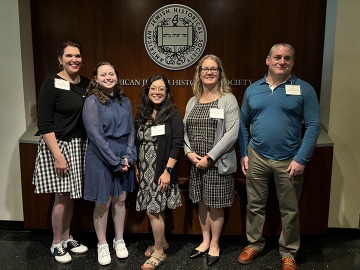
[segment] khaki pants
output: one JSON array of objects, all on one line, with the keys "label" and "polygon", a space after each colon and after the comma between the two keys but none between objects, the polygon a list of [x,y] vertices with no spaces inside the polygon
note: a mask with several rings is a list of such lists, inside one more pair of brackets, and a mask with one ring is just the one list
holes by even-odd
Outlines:
[{"label": "khaki pants", "polygon": [[296,176],[293,180],[289,180],[287,169],[292,159],[278,161],[269,159],[264,157],[255,151],[250,146],[248,149],[249,167],[246,176],[247,200],[248,200],[246,225],[247,237],[250,246],[258,250],[262,250],[265,245],[265,240],[262,235],[263,228],[265,220],[265,207],[268,195],[268,189],[270,181],[274,180],[281,215],[282,231],[279,240],[279,250],[281,257],[295,257],[300,245],[300,235],[299,220],[298,203],[301,193],[303,179],[303,175]]}]

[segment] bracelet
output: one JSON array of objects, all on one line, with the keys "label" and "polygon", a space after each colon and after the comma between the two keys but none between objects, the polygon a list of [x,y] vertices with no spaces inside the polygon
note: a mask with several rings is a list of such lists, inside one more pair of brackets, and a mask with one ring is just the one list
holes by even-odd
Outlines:
[{"label": "bracelet", "polygon": [[206,157],[208,162],[212,162],[213,161],[211,157],[207,154],[204,156]]}]

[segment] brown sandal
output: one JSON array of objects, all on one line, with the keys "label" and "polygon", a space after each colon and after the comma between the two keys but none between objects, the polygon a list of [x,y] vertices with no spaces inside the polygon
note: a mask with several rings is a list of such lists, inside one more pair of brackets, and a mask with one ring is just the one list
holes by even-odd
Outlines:
[{"label": "brown sandal", "polygon": [[[162,264],[167,258],[165,253],[161,254],[160,254],[153,252],[149,259],[145,261],[145,262],[141,267],[141,269],[146,270],[154,270]],[[151,267],[145,267],[145,265],[149,265]],[[151,260],[151,258],[153,258],[156,260]]]},{"label": "brown sandal", "polygon": [[[148,246],[145,252],[144,253],[145,257],[149,257],[147,258],[151,257],[151,256],[154,252],[155,251],[154,246]],[[169,244],[167,243],[163,248],[164,251],[168,249],[169,248]]]}]

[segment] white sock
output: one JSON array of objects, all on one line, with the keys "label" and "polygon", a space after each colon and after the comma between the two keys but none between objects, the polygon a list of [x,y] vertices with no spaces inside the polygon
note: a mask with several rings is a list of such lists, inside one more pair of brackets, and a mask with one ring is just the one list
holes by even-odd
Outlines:
[{"label": "white sock", "polygon": [[52,243],[52,248],[55,248],[61,245],[63,243],[61,242],[56,244],[54,243]]},{"label": "white sock", "polygon": [[104,246],[108,244],[106,243],[101,245],[98,243],[97,247],[99,247],[99,248]]},{"label": "white sock", "polygon": [[70,238],[66,240],[63,242],[66,243],[71,240]]}]

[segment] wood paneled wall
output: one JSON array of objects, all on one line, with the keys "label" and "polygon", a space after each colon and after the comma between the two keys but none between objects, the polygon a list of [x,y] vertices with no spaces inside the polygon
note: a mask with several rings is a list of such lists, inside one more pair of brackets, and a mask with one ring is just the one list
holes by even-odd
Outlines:
[{"label": "wood paneled wall", "polygon": [[[193,9],[202,17],[207,29],[207,42],[204,55],[211,53],[219,56],[223,63],[227,77],[231,79],[247,79],[255,81],[262,77],[268,71],[264,61],[272,44],[284,42],[292,44],[297,52],[293,71],[298,77],[307,81],[315,87],[319,98],[320,90],[323,55],[326,6],[326,0],[206,0],[185,0],[177,2]],[[161,73],[171,80],[193,80],[195,65],[180,71],[171,71],[158,66],[147,54],[143,39],[145,26],[149,18],[157,9],[170,3],[165,0],[109,0],[105,1],[83,0],[63,0],[59,1],[39,0],[31,0],[31,7],[35,78],[37,94],[45,77],[59,71],[56,50],[57,45],[65,40],[72,39],[79,41],[83,46],[83,60],[85,64],[81,74],[91,77],[93,69],[98,62],[105,60],[111,62],[118,68],[121,79],[146,79],[156,73]],[[171,86],[174,100],[183,115],[186,103],[192,95],[191,86]],[[131,100],[135,111],[141,92],[141,86],[125,86],[125,93]],[[182,154],[180,161],[180,176],[182,189],[186,192],[188,172],[188,163]],[[242,97],[247,85],[231,87],[241,106]],[[241,182],[243,175],[238,171],[237,179]],[[325,223],[327,218],[328,208],[326,212]],[[244,192],[243,188],[237,191]]]},{"label": "wood paneled wall", "polygon": [[[326,0],[265,0],[212,0],[208,1],[196,0],[178,1],[194,10],[202,17],[207,29],[208,41],[203,55],[212,53],[220,57],[223,63],[227,77],[231,79],[249,79],[256,81],[267,72],[265,59],[271,46],[276,43],[285,42],[293,45],[296,52],[295,66],[293,70],[296,75],[312,84],[315,88],[319,98],[321,79],[326,5]],[[195,65],[181,71],[171,71],[158,66],[147,54],[143,39],[145,26],[149,18],[157,9],[170,3],[165,0],[109,0],[105,1],[73,0],[52,1],[44,0],[31,0],[32,28],[36,88],[38,92],[45,77],[59,71],[56,53],[56,46],[64,40],[73,39],[79,41],[83,46],[83,59],[85,66],[81,74],[90,77],[96,64],[103,60],[109,61],[117,67],[122,78],[133,79],[146,79],[156,73],[161,73],[171,80],[193,80]],[[174,100],[180,111],[184,114],[186,104],[192,95],[191,86],[171,86]],[[125,86],[125,92],[131,100],[135,111],[141,92],[141,86]],[[233,91],[241,106],[242,98],[246,86],[232,86]],[[187,171],[184,167],[180,176],[187,178]],[[181,167],[187,166],[186,161],[182,158]]]},{"label": "wood paneled wall", "polygon": [[[178,1],[195,10],[202,18],[207,28],[208,40],[204,54],[212,53],[222,58],[228,79],[245,78],[256,80],[263,76],[267,70],[265,59],[270,48],[274,43],[285,42],[292,44],[297,52],[294,71],[299,77],[311,83],[319,93],[321,78],[326,4],[326,0],[265,0],[212,0],[208,1],[196,0]],[[73,0],[52,1],[44,0],[31,0],[32,23],[36,89],[40,88],[41,83],[47,75],[58,71],[58,63],[56,57],[56,48],[59,43],[68,39],[75,39],[82,43],[85,67],[82,73],[90,77],[94,67],[99,61],[106,60],[116,64],[122,77],[133,79],[140,78],[145,79],[156,73],[161,73],[170,79],[193,79],[194,65],[182,71],[170,71],[159,66],[150,59],[144,47],[143,34],[147,20],[157,9],[170,3],[165,0],[109,0],[105,1]],[[175,100],[182,112],[187,101],[192,95],[191,87],[173,87]],[[136,106],[140,91],[140,87],[127,87],[126,92]],[[233,90],[237,98],[241,101],[245,86],[234,86]]]}]

